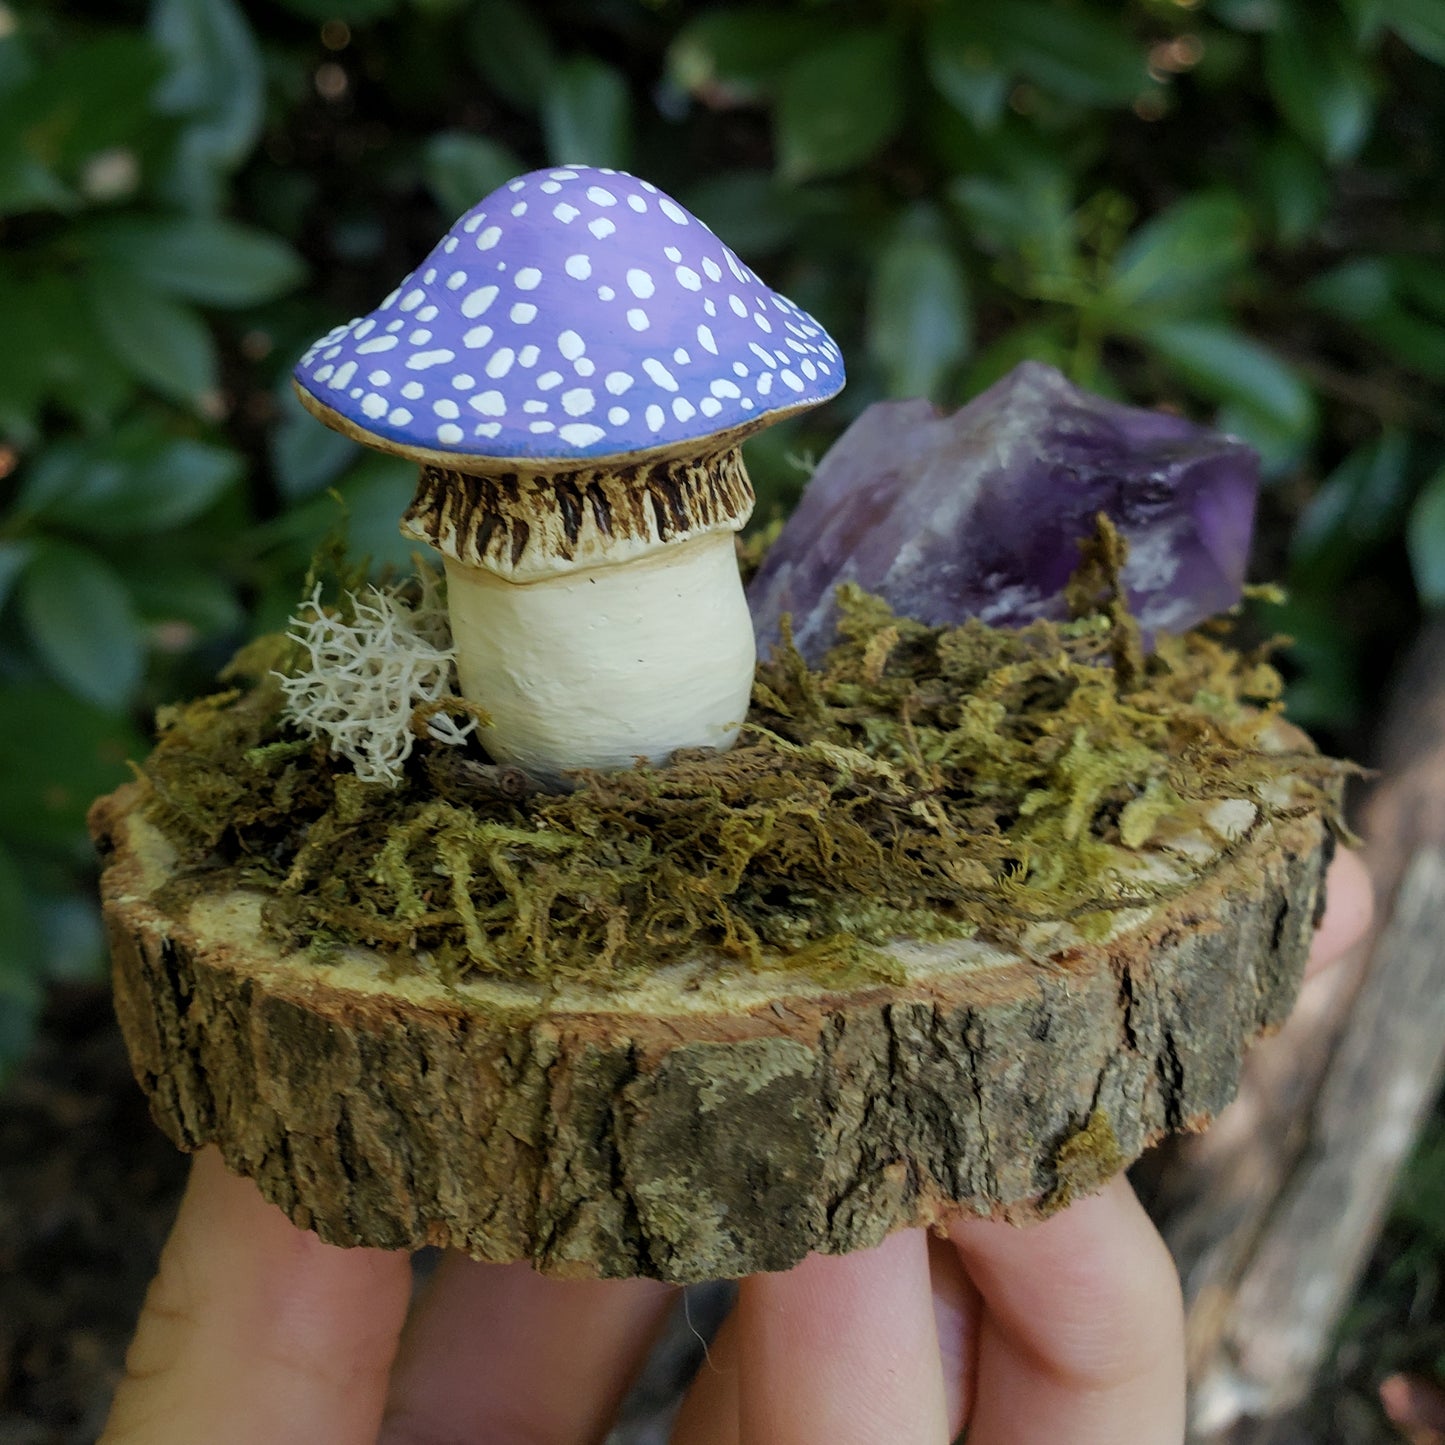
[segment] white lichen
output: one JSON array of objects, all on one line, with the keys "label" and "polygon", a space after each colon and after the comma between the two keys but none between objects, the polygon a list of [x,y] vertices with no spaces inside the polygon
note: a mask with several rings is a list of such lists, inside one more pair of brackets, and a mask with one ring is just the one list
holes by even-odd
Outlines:
[{"label": "white lichen", "polygon": [[[414,747],[413,713],[419,706],[458,698],[454,656],[445,603],[435,575],[422,569],[420,597],[410,605],[395,588],[371,586],[346,594],[342,607],[324,608],[319,583],[289,622],[288,636],[299,645],[302,656],[291,672],[278,676],[285,699],[282,715],[307,737],[327,739],[331,753],[351,761],[360,780],[396,786],[402,779],[402,766]],[[426,720],[428,735],[444,745],[462,745],[475,731],[476,723],[441,711]]]}]

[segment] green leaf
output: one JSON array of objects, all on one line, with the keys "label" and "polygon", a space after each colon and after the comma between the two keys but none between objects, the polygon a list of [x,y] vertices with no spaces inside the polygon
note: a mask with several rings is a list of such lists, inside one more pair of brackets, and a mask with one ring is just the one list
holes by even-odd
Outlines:
[{"label": "green leaf", "polygon": [[532,8],[515,0],[483,0],[471,7],[467,35],[469,56],[493,91],[519,111],[530,113],[540,108],[557,63],[548,33]]},{"label": "green leaf", "polygon": [[280,490],[290,501],[310,496],[333,482],[355,460],[359,450],[357,443],[317,421],[301,404],[292,385],[289,369],[275,392],[279,417],[270,434],[270,456]]},{"label": "green leaf", "polygon": [[1002,67],[1020,73],[1051,95],[1080,106],[1122,106],[1131,104],[1150,85],[1144,48],[1117,17],[1035,0],[1011,0],[993,6],[987,17],[993,25],[998,56]]},{"label": "green leaf", "polygon": [[93,799],[128,779],[127,759],[140,760],[147,750],[143,739],[124,719],[95,707],[50,684],[12,683],[0,689],[0,753],[6,764],[0,771],[0,834],[15,847],[62,849],[78,859],[89,859],[90,850],[85,837],[85,813]]},{"label": "green leaf", "polygon": [[1283,116],[1302,138],[1331,164],[1349,160],[1357,154],[1369,133],[1373,107],[1371,79],[1346,28],[1336,18],[1312,8],[1308,15],[1292,11],[1289,21],[1267,37],[1264,50],[1265,74],[1269,89]]},{"label": "green leaf", "polygon": [[196,629],[199,634],[211,637],[239,632],[245,621],[245,615],[232,585],[213,570],[184,561],[168,562],[163,571],[153,566],[132,566],[122,560],[121,574],[138,614],[149,624],[181,622]]},{"label": "green leaf", "polygon": [[629,164],[632,145],[631,101],[625,78],[615,67],[587,56],[570,59],[554,69],[542,106],[542,122],[549,159],[556,165],[578,164],[624,168]]},{"label": "green leaf", "polygon": [[968,3],[937,6],[930,16],[924,39],[925,59],[930,78],[942,96],[977,127],[985,131],[994,127],[1003,115],[1010,83],[1010,74],[998,62],[997,49],[998,35],[978,6]]},{"label": "green leaf", "polygon": [[1069,176],[1050,164],[1023,164],[1005,179],[982,175],[962,177],[951,186],[949,194],[966,219],[978,245],[986,251],[1014,255],[1023,263],[1028,283],[1075,275],[1079,264],[1078,229]]},{"label": "green leaf", "polygon": [[337,18],[349,24],[366,24],[394,14],[399,7],[399,0],[280,0],[284,7],[303,18],[320,22]]},{"label": "green leaf", "polygon": [[1441,468],[1422,488],[1411,511],[1407,529],[1407,542],[1414,581],[1422,603],[1434,609],[1445,605],[1445,468]]},{"label": "green leaf", "polygon": [[789,182],[796,182],[849,170],[872,158],[896,134],[904,115],[904,81],[901,44],[892,31],[870,30],[852,32],[806,55],[788,68],[783,79],[774,116],[775,142],[781,173]]},{"label": "green leaf", "polygon": [[971,311],[965,274],[955,252],[940,239],[929,235],[903,234],[894,239],[884,251],[873,274],[869,305],[868,342],[870,352],[883,370],[888,394],[897,397],[925,396],[941,402],[949,376],[966,357],[971,345]]},{"label": "green leaf", "polygon": [[1249,32],[1270,32],[1284,22],[1285,15],[1284,0],[1209,0],[1209,11],[1224,24],[1234,29]]},{"label": "green leaf", "polygon": [[23,138],[13,130],[0,135],[0,215],[16,215],[38,211],[63,211],[71,209],[76,203],[75,193],[57,177],[52,170],[24,149]]},{"label": "green leaf", "polygon": [[1170,321],[1141,326],[1138,333],[1156,353],[1205,397],[1231,404],[1264,422],[1271,430],[1302,443],[1314,432],[1316,409],[1312,393],[1294,371],[1262,345],[1226,326],[1214,322]]},{"label": "green leaf", "polygon": [[0,539],[0,610],[4,606],[21,574],[28,564],[33,553],[33,544],[26,541],[13,541]]},{"label": "green leaf", "polygon": [[704,177],[679,194],[679,198],[697,217],[721,235],[727,235],[729,246],[747,258],[781,250],[798,238],[803,222],[791,202],[797,194],[783,189],[769,171],[753,170],[749,171],[727,171]]},{"label": "green leaf", "polygon": [[1323,218],[1331,196],[1330,181],[1319,159],[1291,135],[1282,132],[1272,138],[1261,154],[1257,187],[1257,206],[1271,217],[1274,234],[1284,246],[1298,246],[1313,235]]},{"label": "green leaf", "polygon": [[164,532],[193,520],[240,480],[246,464],[239,453],[186,438],[173,438],[147,427],[135,428],[102,442],[59,441],[26,467],[17,504],[20,515],[102,537]]},{"label": "green leaf", "polygon": [[28,1051],[43,1000],[41,981],[45,967],[45,952],[39,926],[27,899],[27,892],[12,854],[0,845],[0,1084],[6,1080]]},{"label": "green leaf", "polygon": [[1241,269],[1250,254],[1250,216],[1242,201],[1231,192],[1196,192],[1137,229],[1120,249],[1105,291],[1105,302],[1114,309],[1196,312],[1217,307],[1224,284]]},{"label": "green leaf", "polygon": [[1323,589],[1338,585],[1373,547],[1397,535],[1408,495],[1409,438],[1401,432],[1387,432],[1380,438],[1353,451],[1318,488],[1297,523],[1290,547],[1291,584]]},{"label": "green leaf", "polygon": [[1393,360],[1435,382],[1445,382],[1445,327],[1417,316],[1400,307],[1391,307],[1361,327],[1366,335],[1390,354]]},{"label": "green leaf", "polygon": [[1445,10],[1437,0],[1380,0],[1379,9],[1383,22],[1397,33],[1404,42],[1423,57],[1445,66]]},{"label": "green leaf", "polygon": [[264,117],[264,78],[260,53],[244,12],[234,0],[155,0],[151,12],[151,32],[170,65],[154,99],[157,110],[183,120],[184,124],[165,189],[172,200],[189,208],[215,210],[223,198],[221,182],[247,158],[258,140]]},{"label": "green leaf", "polygon": [[510,149],[487,138],[450,130],[431,136],[423,146],[423,178],[445,214],[455,217],[471,208],[492,191],[523,171],[525,167]]},{"label": "green leaf", "polygon": [[53,676],[81,698],[116,710],[131,703],[142,679],[145,657],[140,626],[127,591],[113,569],[93,552],[66,544],[48,541],[39,545],[21,581],[19,599],[22,617],[35,652]]},{"label": "green leaf", "polygon": [[78,239],[99,261],[166,295],[222,307],[248,306],[271,300],[295,288],[305,274],[305,266],[294,250],[279,238],[233,221],[201,216],[132,216],[100,222],[79,233]]},{"label": "green leaf", "polygon": [[755,5],[712,10],[689,23],[674,39],[667,54],[668,75],[682,89],[707,103],[721,108],[757,102],[770,92],[785,67],[826,33],[817,15],[767,9]]},{"label": "green leaf", "polygon": [[201,318],[193,311],[114,265],[94,265],[86,275],[86,290],[96,322],[117,358],[139,379],[168,397],[198,406],[215,393],[218,385],[218,366],[213,337]]},{"label": "green leaf", "polygon": [[1348,320],[1367,321],[1382,315],[1393,303],[1393,279],[1389,263],[1379,257],[1359,257],[1344,263],[1317,277],[1304,288],[1303,296],[1309,304]]}]

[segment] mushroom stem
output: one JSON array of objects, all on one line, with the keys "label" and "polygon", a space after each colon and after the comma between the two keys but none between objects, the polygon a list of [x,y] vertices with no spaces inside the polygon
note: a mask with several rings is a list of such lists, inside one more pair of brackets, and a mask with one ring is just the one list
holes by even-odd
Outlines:
[{"label": "mushroom stem", "polygon": [[448,600],[462,694],[487,711],[492,725],[481,732],[491,756],[552,780],[568,770],[626,768],[643,758],[658,764],[682,747],[730,747],[747,712],[755,661],[754,634],[737,566],[732,531],[699,535],[622,563],[568,571],[540,580],[513,583],[490,570],[447,558]]}]

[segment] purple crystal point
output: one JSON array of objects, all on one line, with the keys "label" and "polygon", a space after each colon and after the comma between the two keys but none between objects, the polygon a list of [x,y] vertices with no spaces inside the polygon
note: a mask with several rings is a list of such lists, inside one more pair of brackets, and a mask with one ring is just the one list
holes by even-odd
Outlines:
[{"label": "purple crystal point", "polygon": [[1108,514],[1131,546],[1124,578],[1132,607],[1145,633],[1182,631],[1237,602],[1242,588],[1259,482],[1258,459],[1244,443],[1175,416],[1116,403],[1077,389],[1051,366],[1026,362],[951,416],[939,415],[927,401],[888,402],[869,407],[826,455],[749,589],[750,603],[763,652],[778,640],[781,615],[792,614],[795,638],[804,656],[816,661],[834,638],[834,589],[850,580],[886,599],[896,612],[933,625],[956,624],[973,615],[997,626],[1020,626],[1038,618],[1066,618],[1063,591],[1099,512]]}]

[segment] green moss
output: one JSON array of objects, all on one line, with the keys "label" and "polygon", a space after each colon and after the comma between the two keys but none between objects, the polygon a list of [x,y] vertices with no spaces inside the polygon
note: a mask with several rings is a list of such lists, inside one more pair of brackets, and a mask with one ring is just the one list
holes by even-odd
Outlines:
[{"label": "green moss", "polygon": [[1045,1211],[1051,1213],[1064,1209],[1078,1198],[1097,1191],[1130,1162],[1121,1149],[1109,1115],[1103,1109],[1095,1109],[1084,1126],[1065,1139],[1054,1153],[1056,1184],[1044,1204]]},{"label": "green moss", "polygon": [[[759,969],[801,966],[838,983],[897,974],[883,947],[896,938],[984,937],[1009,944],[1031,923],[1071,919],[1090,936],[1107,930],[1117,909],[1160,901],[1251,846],[1260,824],[1240,839],[1215,838],[1212,859],[1188,861],[1170,840],[1212,835],[1207,815],[1223,799],[1254,801],[1261,823],[1278,814],[1281,779],[1292,811],[1332,811],[1342,766],[1312,753],[1270,751],[1280,681],[1262,655],[1237,653],[1212,629],[1166,639],[1146,658],[1116,583],[1123,550],[1106,524],[1092,543],[1070,593],[1076,620],[1001,631],[976,622],[940,629],[895,616],[878,598],[843,588],[839,643],[816,671],[786,642],[760,670],[744,740],[727,755],[683,757],[667,767],[585,776],[574,792],[510,797],[466,787],[465,771],[427,766],[435,745],[421,745],[399,789],[359,782],[347,767],[285,731],[272,668],[287,665],[284,638],[254,645],[230,670],[246,686],[168,712],[145,773],[155,789],[150,812],[183,852],[182,888],[232,882],[268,889],[268,923],[283,940],[325,948],[359,941],[386,952],[398,970],[424,968],[451,982],[477,972],[539,979],[628,977],[677,961],[705,945]],[[1168,857],[1178,877],[1146,882],[1140,863]]]}]

